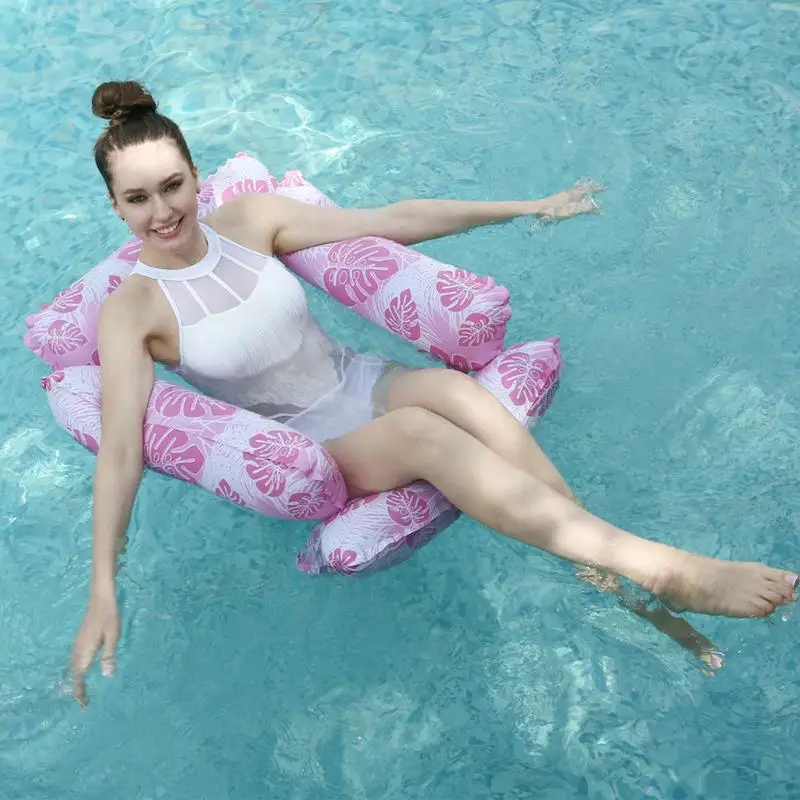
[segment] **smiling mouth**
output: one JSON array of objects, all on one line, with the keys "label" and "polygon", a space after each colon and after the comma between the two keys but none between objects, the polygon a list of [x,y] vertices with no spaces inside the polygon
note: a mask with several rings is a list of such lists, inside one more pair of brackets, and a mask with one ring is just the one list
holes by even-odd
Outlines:
[{"label": "smiling mouth", "polygon": [[166,239],[173,238],[179,231],[182,225],[183,217],[181,219],[171,225],[152,230],[159,238]]}]

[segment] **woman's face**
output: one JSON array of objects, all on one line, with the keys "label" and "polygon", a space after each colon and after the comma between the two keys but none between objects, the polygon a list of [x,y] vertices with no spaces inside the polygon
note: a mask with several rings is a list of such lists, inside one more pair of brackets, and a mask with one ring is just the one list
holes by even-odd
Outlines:
[{"label": "woman's face", "polygon": [[197,219],[198,208],[197,197],[200,186],[199,176],[195,167],[187,163],[181,153],[168,137],[155,141],[150,141],[112,152],[109,161],[112,180],[112,205],[115,211],[127,224],[133,234],[142,240],[144,248],[151,253],[177,257],[190,250],[199,230]]}]

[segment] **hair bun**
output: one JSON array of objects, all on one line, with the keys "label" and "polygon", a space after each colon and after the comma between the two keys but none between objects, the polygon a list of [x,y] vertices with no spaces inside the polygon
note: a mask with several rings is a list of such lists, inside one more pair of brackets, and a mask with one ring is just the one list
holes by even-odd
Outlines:
[{"label": "hair bun", "polygon": [[113,81],[102,83],[96,88],[92,100],[92,110],[94,115],[109,120],[111,126],[117,125],[142,114],[156,112],[157,104],[153,97],[140,83],[133,81],[127,81],[119,82]]}]

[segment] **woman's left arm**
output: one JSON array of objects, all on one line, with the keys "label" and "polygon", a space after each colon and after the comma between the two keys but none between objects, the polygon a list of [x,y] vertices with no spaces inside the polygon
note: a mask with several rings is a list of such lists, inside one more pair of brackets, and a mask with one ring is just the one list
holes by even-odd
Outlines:
[{"label": "woman's left arm", "polygon": [[599,210],[591,194],[602,189],[597,183],[585,183],[574,188],[539,200],[517,201],[470,201],[427,199],[403,200],[383,207],[362,209],[324,208],[276,195],[252,195],[249,199],[255,224],[266,226],[272,237],[272,251],[278,254],[292,252],[324,243],[370,236],[386,238],[407,245],[455,234],[479,226],[504,222],[520,216],[534,216],[547,220],[558,220]]}]

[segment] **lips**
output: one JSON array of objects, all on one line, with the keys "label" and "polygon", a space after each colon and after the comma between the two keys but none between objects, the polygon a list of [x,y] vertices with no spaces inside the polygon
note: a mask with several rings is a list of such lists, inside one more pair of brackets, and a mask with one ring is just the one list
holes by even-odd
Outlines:
[{"label": "lips", "polygon": [[179,234],[182,226],[183,218],[177,221],[177,222],[167,226],[163,226],[157,229],[153,229],[153,233],[161,240],[166,240],[174,238]]}]

